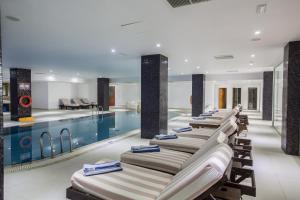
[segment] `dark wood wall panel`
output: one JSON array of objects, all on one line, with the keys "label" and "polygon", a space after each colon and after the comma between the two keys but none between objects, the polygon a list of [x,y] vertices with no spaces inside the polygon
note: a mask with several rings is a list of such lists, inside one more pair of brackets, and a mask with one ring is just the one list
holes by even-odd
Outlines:
[{"label": "dark wood wall panel", "polygon": [[263,120],[272,120],[272,111],[273,87],[273,72],[264,72],[263,75],[263,110],[262,117],[263,115]]},{"label": "dark wood wall panel", "polygon": [[204,112],[205,91],[205,75],[203,74],[193,74],[192,77],[192,116],[198,116]]},{"label": "dark wood wall panel", "polygon": [[300,94],[300,40],[295,42],[291,42],[287,44],[284,50],[283,88],[283,103],[282,107],[283,109],[282,113],[283,117],[282,132],[282,148],[287,154],[294,155],[300,155]]},{"label": "dark wood wall panel", "polygon": [[168,120],[168,58],[162,55],[159,54],[155,55],[142,56],[141,61],[141,137],[151,139],[157,134],[167,132]]}]

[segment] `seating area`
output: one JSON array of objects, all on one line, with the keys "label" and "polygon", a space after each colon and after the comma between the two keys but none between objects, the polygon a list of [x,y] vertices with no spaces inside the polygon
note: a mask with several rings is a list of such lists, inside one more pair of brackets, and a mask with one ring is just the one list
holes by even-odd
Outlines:
[{"label": "seating area", "polygon": [[[193,199],[241,199],[243,195],[256,196],[256,188],[254,171],[250,168],[254,165],[251,154],[251,140],[237,137],[240,132],[238,124],[240,123],[239,116],[240,108],[236,108],[231,111],[226,113],[214,113],[212,117],[224,115],[219,120],[220,124],[219,127],[203,127],[199,126],[189,131],[174,134],[178,137],[169,137],[149,140],[150,146],[133,147],[136,148],[148,149],[148,151],[137,153],[131,150],[122,154],[120,158],[120,164],[121,170],[113,171],[106,173],[101,173],[90,176],[85,175],[83,170],[76,171],[71,178],[71,187],[67,189],[67,198],[74,200],[84,199],[89,200],[104,200],[108,199],[112,200],[125,199]],[[216,122],[207,118],[203,124],[207,125],[216,124]],[[95,164],[102,164],[109,163],[109,160],[101,160]],[[247,183],[246,178],[252,182],[249,186]],[[157,147],[160,151],[154,151]]]},{"label": "seating area", "polygon": [[72,109],[70,110],[79,109],[86,109],[93,108],[98,106],[97,103],[93,102],[91,102],[86,98],[72,98],[71,100],[66,98],[62,98],[60,99],[59,100],[59,108],[62,109],[67,109],[65,110]]}]

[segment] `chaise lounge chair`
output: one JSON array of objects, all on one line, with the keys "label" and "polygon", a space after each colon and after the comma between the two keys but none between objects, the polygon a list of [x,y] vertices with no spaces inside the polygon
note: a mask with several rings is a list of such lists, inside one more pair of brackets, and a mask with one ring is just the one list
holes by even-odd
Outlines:
[{"label": "chaise lounge chair", "polygon": [[60,109],[69,109],[69,108],[73,110],[74,109],[79,109],[80,107],[80,105],[75,103],[72,103],[69,99],[63,98],[61,99],[59,99],[59,105]]},{"label": "chaise lounge chair", "polygon": [[80,108],[88,108],[92,105],[88,103],[84,103],[78,98],[74,98],[70,100],[72,101],[71,102],[80,106]]},{"label": "chaise lounge chair", "polygon": [[225,144],[220,144],[215,147],[193,162],[188,165],[174,176],[170,174],[144,168],[128,164],[122,163],[121,164],[123,171],[86,177],[83,174],[82,170],[75,172],[71,179],[72,187],[67,189],[67,198],[74,200],[129,200],[133,199],[144,200],[179,200],[204,199],[213,193],[229,179],[229,175],[231,168],[233,152],[229,146]]}]

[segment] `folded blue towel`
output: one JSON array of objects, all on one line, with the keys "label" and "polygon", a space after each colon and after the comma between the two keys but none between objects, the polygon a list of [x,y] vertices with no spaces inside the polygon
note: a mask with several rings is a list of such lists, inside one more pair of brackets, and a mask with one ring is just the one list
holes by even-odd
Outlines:
[{"label": "folded blue towel", "polygon": [[94,175],[107,173],[109,172],[120,171],[122,170],[121,163],[118,161],[112,161],[110,162],[103,163],[91,165],[92,164],[84,164],[83,169],[84,174],[85,176],[89,176]]},{"label": "folded blue towel", "polygon": [[177,135],[176,134],[172,134],[168,135],[160,134],[161,135],[157,135],[154,137],[158,140],[162,140],[175,139],[177,138]]},{"label": "folded blue towel", "polygon": [[185,127],[181,128],[173,128],[172,130],[178,133],[183,132],[185,132],[192,131],[192,127]]},{"label": "folded blue towel", "polygon": [[131,151],[134,153],[138,153],[153,152],[160,152],[160,147],[157,145],[151,145],[147,146],[133,146],[131,147]]},{"label": "folded blue towel", "polygon": [[200,116],[205,116],[203,117],[208,116],[212,116],[212,114],[208,113],[202,113],[204,114],[200,114]]},{"label": "folded blue towel", "polygon": [[198,116],[200,117],[192,117],[193,120],[203,120],[207,119],[203,116]]}]

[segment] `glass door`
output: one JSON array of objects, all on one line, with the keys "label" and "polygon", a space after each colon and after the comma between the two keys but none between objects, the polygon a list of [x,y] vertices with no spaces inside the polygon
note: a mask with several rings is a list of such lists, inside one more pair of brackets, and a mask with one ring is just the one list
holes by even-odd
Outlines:
[{"label": "glass door", "polygon": [[218,101],[219,99],[218,103],[219,101],[218,105],[219,109],[226,109],[227,101],[227,88],[219,88],[219,92]]}]

